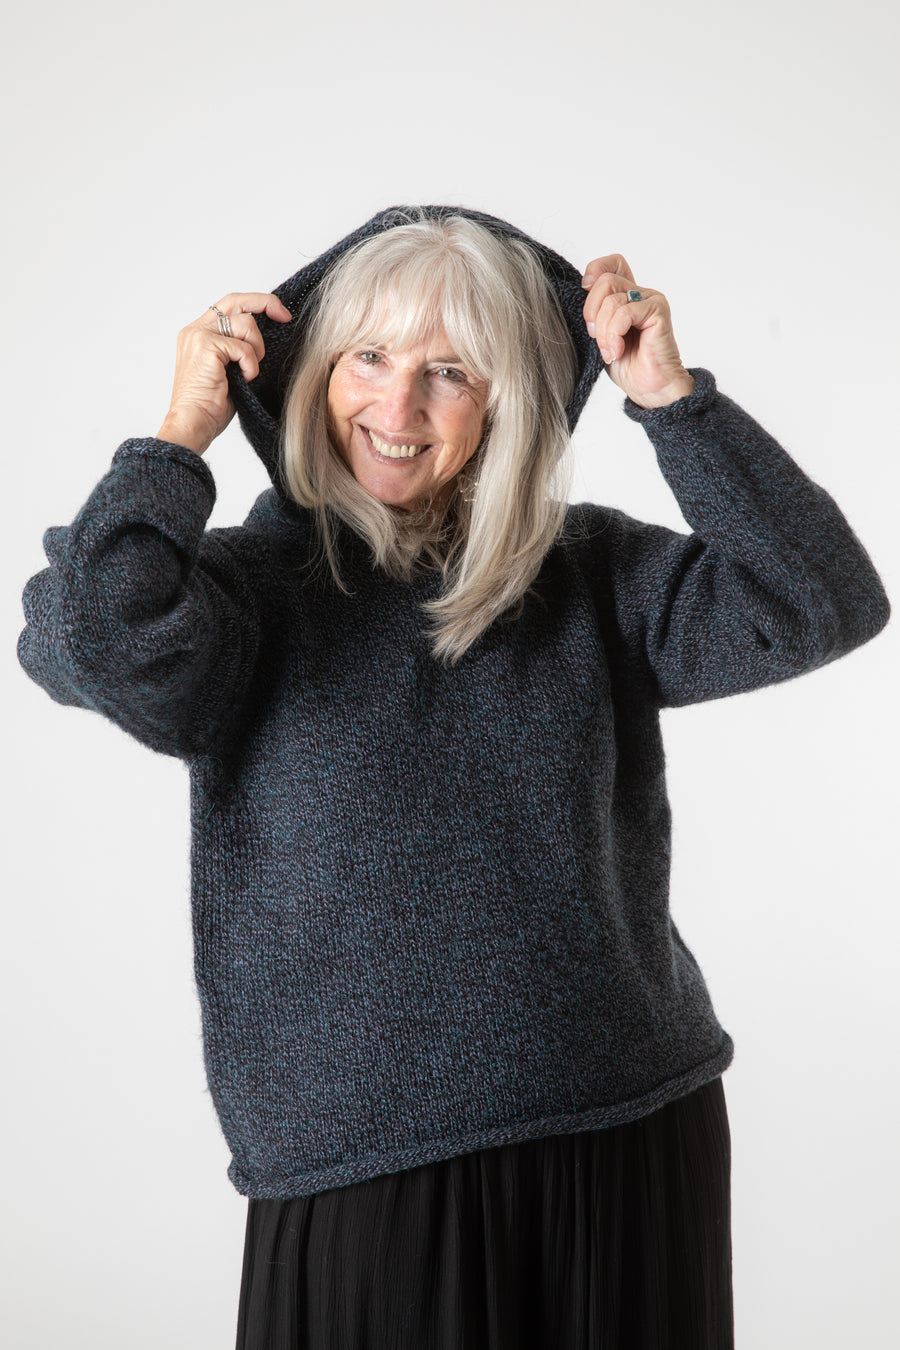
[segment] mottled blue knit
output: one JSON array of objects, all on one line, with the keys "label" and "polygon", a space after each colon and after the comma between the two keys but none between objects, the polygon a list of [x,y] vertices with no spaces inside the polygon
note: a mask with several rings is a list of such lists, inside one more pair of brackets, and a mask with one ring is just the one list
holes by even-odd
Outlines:
[{"label": "mottled blue knit", "polygon": [[[184,758],[191,776],[193,929],[209,1088],[233,1157],[228,1173],[240,1192],[263,1199],[301,1196],[490,1146],[632,1121],[713,1079],[730,1064],[733,1044],[716,1019],[700,970],[669,917],[670,825],[659,709],[736,694],[811,672],[874,637],[889,619],[888,599],[867,555],[833,500],[699,368],[694,393],[664,410],[625,409],[646,431],[693,534],[681,534],[596,504],[573,505],[519,618],[496,622],[452,669],[431,657],[421,601],[439,593],[436,570],[405,585],[372,568],[367,545],[343,529],[345,596],[304,565],[314,556],[313,514],[288,503],[276,486],[261,495],[243,526],[206,530],[216,491],[208,462],[186,449],[151,437],[126,440],[73,523],[45,534],[49,567],[27,583],[22,666],[57,702],[94,709],[155,750]],[[255,395],[230,369],[245,429],[273,473],[279,378],[288,335]],[[570,268],[564,280],[573,317],[578,275]],[[600,366],[584,348],[588,388]],[[295,300],[305,272],[279,290]]]}]

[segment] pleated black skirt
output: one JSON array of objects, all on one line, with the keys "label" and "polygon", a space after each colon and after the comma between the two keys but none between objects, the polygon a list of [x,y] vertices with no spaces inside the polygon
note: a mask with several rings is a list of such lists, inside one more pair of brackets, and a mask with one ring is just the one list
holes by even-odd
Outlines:
[{"label": "pleated black skirt", "polygon": [[632,1124],[497,1147],[288,1201],[249,1200],[236,1350],[733,1350],[730,1205],[730,1134],[721,1078]]}]

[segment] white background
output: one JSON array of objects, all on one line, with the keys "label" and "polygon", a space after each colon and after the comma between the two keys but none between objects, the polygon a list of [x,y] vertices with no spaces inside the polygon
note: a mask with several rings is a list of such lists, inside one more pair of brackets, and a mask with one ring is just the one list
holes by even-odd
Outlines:
[{"label": "white background", "polygon": [[[600,253],[624,251],[641,282],[669,295],[684,361],[706,367],[839,502],[897,602],[898,130],[893,6],[788,0],[533,4],[248,3],[157,0],[141,14],[128,4],[52,0],[7,17],[3,60],[3,346],[5,473],[3,656],[6,779],[3,934],[3,1338],[10,1347],[223,1350],[233,1345],[246,1205],[224,1176],[228,1158],[204,1083],[189,942],[187,773],[89,713],[56,706],[22,674],[14,657],[23,582],[43,565],[42,530],[71,519],[125,437],[156,433],[168,403],[177,330],[230,290],[268,290],[379,208],[402,202],[466,203],[511,220],[581,265]],[[777,688],[663,715],[674,822],[673,915],[705,971],[719,1017],[738,1045],[726,1082],[734,1145],[734,1253],[738,1350],[897,1346],[898,1200],[896,762],[897,621],[877,639],[835,665]],[[621,395],[604,379],[579,427],[577,500],[595,500],[686,530],[644,433],[621,414]],[[234,424],[208,454],[220,490],[212,524],[237,523],[268,480]]]}]

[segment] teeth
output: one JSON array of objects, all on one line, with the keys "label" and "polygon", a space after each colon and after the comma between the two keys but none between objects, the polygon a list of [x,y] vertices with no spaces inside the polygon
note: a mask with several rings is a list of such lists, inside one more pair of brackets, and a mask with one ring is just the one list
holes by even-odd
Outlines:
[{"label": "teeth", "polygon": [[406,445],[398,446],[389,444],[380,439],[375,433],[368,429],[368,433],[373,444],[378,451],[385,456],[394,458],[401,457],[414,457],[424,448],[419,445]]}]

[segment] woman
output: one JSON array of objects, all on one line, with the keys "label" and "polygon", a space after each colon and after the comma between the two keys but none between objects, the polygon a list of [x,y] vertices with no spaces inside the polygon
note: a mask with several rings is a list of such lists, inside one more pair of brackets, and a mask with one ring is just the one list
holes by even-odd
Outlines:
[{"label": "woman", "polygon": [[[594,260],[585,275],[505,222],[457,207],[384,211],[270,294],[229,295],[181,333],[172,404],[157,436],[126,441],[74,523],[44,537],[51,565],[26,587],[22,665],[59,702],[95,708],[153,748],[185,759],[192,775],[192,917],[209,1086],[233,1158],[228,1175],[249,1201],[238,1347],[726,1347],[732,1345],[728,1127],[721,1078],[733,1055],[698,968],[668,914],[670,827],[658,711],[790,679],[843,655],[881,631],[890,612],[878,575],[836,505],[704,371],[682,366],[664,296],[640,285],[619,255]],[[686,536],[592,504],[568,505],[571,431],[603,366],[642,425],[693,532]],[[205,530],[215,491],[205,452],[235,412],[273,479],[241,528]]]}]

